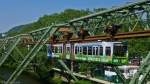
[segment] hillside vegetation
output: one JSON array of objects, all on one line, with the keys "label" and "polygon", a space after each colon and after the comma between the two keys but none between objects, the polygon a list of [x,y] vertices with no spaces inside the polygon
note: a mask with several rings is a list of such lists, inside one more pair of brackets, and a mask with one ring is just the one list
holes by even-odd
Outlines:
[{"label": "hillside vegetation", "polygon": [[[64,23],[75,18],[76,18],[87,15],[93,13],[104,10],[106,10],[106,8],[100,8],[91,10],[88,9],[84,10],[68,9],[64,10],[63,12],[51,14],[52,15],[45,15],[41,17],[35,22],[23,25],[17,26],[13,28],[6,33],[9,36],[11,36],[23,33],[27,33],[34,30],[45,27],[49,26],[53,23]],[[129,45],[129,56],[146,56],[146,55],[150,49],[150,39],[143,39],[145,40],[141,39],[132,39],[134,40],[130,40],[128,41]]]},{"label": "hillside vegetation", "polygon": [[101,11],[107,9],[105,8],[97,8],[99,9],[88,10],[90,9],[83,10],[71,9],[67,9],[62,12],[58,13],[56,13],[49,15],[45,15],[41,17],[35,22],[24,25],[21,25],[13,28],[6,33],[9,37],[10,36],[16,35],[21,33],[25,33],[41,28],[49,26],[53,23],[64,23],[75,18],[79,18],[79,17],[83,16],[96,12]]}]

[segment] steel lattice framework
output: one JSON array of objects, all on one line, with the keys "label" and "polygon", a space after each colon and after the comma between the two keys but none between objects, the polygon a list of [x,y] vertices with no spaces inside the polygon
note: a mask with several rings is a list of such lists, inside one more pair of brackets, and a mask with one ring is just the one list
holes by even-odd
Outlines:
[{"label": "steel lattice framework", "polygon": [[[33,31],[34,32],[29,32],[28,34],[24,34],[13,37],[3,38],[5,39],[0,39],[0,67],[5,64],[17,64],[18,66],[16,69],[7,81],[6,84],[9,84],[15,81],[17,78],[26,68],[31,62],[35,57],[40,50],[49,40],[49,39],[59,28],[64,27],[70,28],[74,34],[75,36],[81,27],[82,28],[87,29],[90,34],[90,35],[94,37],[88,37],[91,38],[98,38],[94,35],[104,35],[104,29],[109,26],[113,24],[121,25],[122,27],[123,28],[119,31],[126,34],[118,34],[118,38],[121,39],[119,35],[123,38],[127,38],[136,37],[135,33],[142,37],[149,37],[150,35],[150,0],[141,0],[141,1],[133,3],[131,3],[122,7],[113,8],[108,10],[103,11],[93,14],[79,18],[68,21],[68,23],[62,24],[54,24],[48,27]],[[131,80],[130,84],[138,84],[136,83],[142,84],[148,75],[150,71],[150,66],[148,61],[150,57],[149,53],[147,57],[144,61],[142,65],[133,79]],[[29,49],[29,46],[25,49],[29,52],[23,52],[26,51],[19,48],[24,45],[23,44],[23,39],[27,39],[32,40],[28,42],[35,42],[31,44],[33,47]],[[64,61],[60,61],[60,62],[65,69],[72,75],[75,80],[77,80],[75,76],[73,76],[72,72],[67,68],[63,62]],[[13,56],[13,53],[18,53],[18,58],[17,56]],[[118,73],[120,77],[122,76],[119,71]],[[141,77],[141,80],[139,81],[138,77]],[[13,59],[13,63],[11,60],[8,59]],[[113,68],[117,71],[116,67]],[[132,32],[130,33],[125,33],[126,32]],[[98,39],[102,38],[103,37],[99,37]],[[123,35],[127,35],[126,36],[123,37]],[[92,39],[87,40],[88,41]],[[123,76],[122,79],[124,79]],[[123,82],[126,83],[126,81]],[[145,72],[143,71],[146,70]]]},{"label": "steel lattice framework", "polygon": [[79,18],[69,21],[70,25],[77,31],[78,30],[82,27],[88,29],[91,35],[96,35],[103,34],[104,29],[112,24],[117,24],[122,26],[122,28],[120,32],[126,32],[142,30],[149,30],[150,26],[149,21],[150,23],[150,4],[149,0],[145,1],[140,0],[142,1],[135,3],[133,3],[129,4],[122,7],[114,8],[104,11],[93,14],[83,17]]}]

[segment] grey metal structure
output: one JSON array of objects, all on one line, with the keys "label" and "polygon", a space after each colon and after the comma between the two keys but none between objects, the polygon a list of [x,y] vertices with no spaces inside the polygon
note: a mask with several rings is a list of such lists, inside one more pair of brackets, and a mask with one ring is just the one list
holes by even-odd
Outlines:
[{"label": "grey metal structure", "polygon": [[140,0],[137,2],[128,4],[124,6],[120,7],[113,8],[108,10],[102,11],[89,15],[69,21],[70,24],[74,30],[78,31],[81,27],[85,28],[85,29],[90,31],[88,32],[92,35],[104,34],[104,32],[103,32],[106,27],[108,27],[113,24],[121,25],[122,27],[122,28],[120,32],[126,32],[133,31],[137,31],[137,28],[141,28],[141,30],[149,30],[150,26],[149,21],[150,23],[150,1],[148,0]]},{"label": "grey metal structure", "polygon": [[58,29],[53,26],[52,26],[48,28],[47,29],[45,33],[44,33],[38,41],[38,42],[32,49],[25,57],[23,61],[21,63],[13,73],[7,81],[6,83],[8,84],[14,82],[16,79],[22,72],[32,60],[36,55],[39,50],[44,46],[40,44],[42,43],[45,44],[48,40],[50,35],[51,36],[54,34],[52,33],[56,33],[54,32]]},{"label": "grey metal structure", "polygon": [[[4,64],[5,64],[7,59],[9,59],[9,56],[19,62],[16,64],[19,64],[15,71],[13,73],[7,81],[6,84],[9,84],[14,82],[19,76],[26,68],[29,64],[35,57],[51,36],[62,26],[70,26],[74,33],[75,34],[82,28],[87,29],[90,34],[94,36],[95,35],[104,34],[104,29],[112,25],[121,25],[122,27],[123,28],[119,31],[121,32],[138,31],[150,30],[150,0],[140,0],[140,1],[133,3],[128,4],[122,7],[113,8],[108,10],[103,11],[93,14],[79,18],[68,21],[68,23],[62,24],[52,25],[48,27],[46,27],[42,29],[36,30],[27,34],[19,35],[14,37],[10,37],[3,39],[0,40],[0,54],[1,52],[0,59],[0,67]],[[130,84],[142,84],[148,75],[150,71],[150,65],[149,61],[150,57],[150,54],[148,54],[145,60],[140,68],[131,81]],[[28,36],[32,37],[32,40],[37,43],[33,45],[32,44],[33,48],[29,49],[28,48],[28,52],[24,52],[25,50],[19,48],[21,44],[23,38]],[[77,80],[77,79],[66,66],[63,62],[64,61],[59,61],[64,68],[68,71],[75,80]],[[119,76],[120,76],[123,81],[124,79],[124,83],[126,83],[126,81],[121,72],[118,71],[117,67],[114,67],[114,68]],[[19,56],[18,58],[11,55],[14,50]],[[139,77],[141,78],[139,82]]]},{"label": "grey metal structure", "polygon": [[146,78],[150,72],[150,61],[149,63],[150,57],[150,51],[148,54],[141,65],[138,71],[131,80],[129,84],[144,84],[142,83],[146,82]]},{"label": "grey metal structure", "polygon": [[68,72],[73,78],[75,81],[79,81],[78,80],[74,75],[73,73],[66,65],[62,60],[58,60],[58,61]]},{"label": "grey metal structure", "polygon": [[16,37],[14,38],[7,39],[8,41],[8,43],[6,43],[7,45],[4,44],[5,50],[4,48],[4,52],[3,52],[1,57],[0,60],[0,68],[2,65],[10,55],[13,50],[17,45],[19,43],[21,39]]}]

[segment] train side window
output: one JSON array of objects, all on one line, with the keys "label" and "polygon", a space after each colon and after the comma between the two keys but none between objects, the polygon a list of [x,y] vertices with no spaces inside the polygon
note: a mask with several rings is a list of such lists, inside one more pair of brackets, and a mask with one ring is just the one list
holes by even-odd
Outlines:
[{"label": "train side window", "polygon": [[93,47],[92,50],[93,54],[91,55],[95,55],[95,47]]},{"label": "train side window", "polygon": [[98,47],[95,47],[95,54],[98,55]]},{"label": "train side window", "polygon": [[53,49],[52,49],[55,54],[55,47],[54,45]]},{"label": "train side window", "polygon": [[92,55],[92,46],[88,46],[88,55]]},{"label": "train side window", "polygon": [[105,53],[106,51],[106,56],[111,56],[111,47],[106,47]]},{"label": "train side window", "polygon": [[67,53],[70,53],[70,47],[67,47]]},{"label": "train side window", "polygon": [[103,47],[102,46],[98,47],[101,49],[99,49],[99,53],[102,57],[103,53]]},{"label": "train side window", "polygon": [[58,48],[57,53],[60,53],[60,49],[58,45],[57,50]]},{"label": "train side window", "polygon": [[55,53],[54,50],[54,46],[52,46],[52,52]]},{"label": "train side window", "polygon": [[87,46],[83,46],[83,54],[86,55],[87,55]]},{"label": "train side window", "polygon": [[82,52],[82,47],[76,46],[75,49],[75,54],[81,54]]},{"label": "train side window", "polygon": [[82,54],[83,53],[81,45],[79,48],[79,52],[77,53]]},{"label": "train side window", "polygon": [[96,46],[95,47],[94,46],[92,50],[93,54],[94,55],[98,55],[98,47]]},{"label": "train side window", "polygon": [[56,45],[55,49],[55,53],[58,53],[58,47]]},{"label": "train side window", "polygon": [[79,47],[75,46],[75,54],[77,54],[78,48]]},{"label": "train side window", "polygon": [[78,45],[77,50],[77,54],[81,53],[80,52],[80,47]]},{"label": "train side window", "polygon": [[62,45],[60,48],[60,53],[62,53]]},{"label": "train side window", "polygon": [[58,53],[61,53],[60,46],[58,48]]}]

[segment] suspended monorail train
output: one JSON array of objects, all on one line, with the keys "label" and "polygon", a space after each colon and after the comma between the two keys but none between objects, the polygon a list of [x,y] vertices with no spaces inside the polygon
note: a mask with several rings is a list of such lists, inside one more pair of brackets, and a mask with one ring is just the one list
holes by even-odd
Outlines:
[{"label": "suspended monorail train", "polygon": [[90,42],[74,43],[69,44],[71,43],[69,43],[65,44],[61,43],[50,45],[48,47],[48,55],[52,57],[53,58],[59,58],[59,59],[63,58],[67,60],[72,60],[70,59],[77,61],[82,61],[101,63],[117,65],[124,65],[128,63],[128,53],[127,42],[106,42],[100,41],[96,41],[94,42]]}]

